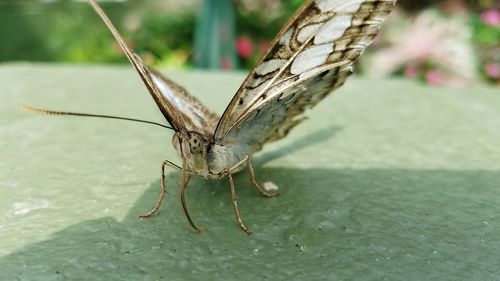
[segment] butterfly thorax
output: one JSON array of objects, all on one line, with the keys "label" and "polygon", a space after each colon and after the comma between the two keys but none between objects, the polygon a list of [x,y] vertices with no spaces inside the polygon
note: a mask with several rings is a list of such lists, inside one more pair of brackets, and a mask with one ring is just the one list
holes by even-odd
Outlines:
[{"label": "butterfly thorax", "polygon": [[237,172],[244,168],[246,163],[243,164],[236,168],[234,166],[242,160],[232,144],[213,142],[211,138],[204,137],[203,135],[196,132],[191,132],[181,133],[179,132],[174,134],[172,142],[179,155],[186,163],[187,170],[199,176],[209,179],[218,179],[224,175],[224,170],[234,168],[231,172]]}]

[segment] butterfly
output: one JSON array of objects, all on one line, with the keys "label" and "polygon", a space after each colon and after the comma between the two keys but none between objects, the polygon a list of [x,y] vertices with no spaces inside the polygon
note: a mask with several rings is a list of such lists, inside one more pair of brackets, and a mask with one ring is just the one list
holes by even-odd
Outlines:
[{"label": "butterfly", "polygon": [[110,118],[149,123],[171,129],[174,133],[172,142],[181,159],[181,166],[166,160],[161,165],[161,192],[153,209],[140,217],[149,217],[157,213],[166,193],[165,168],[169,167],[181,171],[180,193],[183,210],[190,225],[197,231],[203,231],[193,221],[188,210],[185,198],[185,191],[191,175],[209,179],[228,178],[232,204],[239,227],[248,235],[252,233],[241,218],[236,198],[233,174],[248,168],[251,185],[264,197],[273,197],[279,194],[264,187],[273,187],[272,183],[262,185],[257,182],[251,160],[253,154],[261,150],[264,144],[281,139],[293,128],[303,121],[302,113],[315,105],[335,89],[341,86],[352,72],[354,63],[376,36],[384,20],[395,5],[396,0],[307,0],[291,18],[271,43],[269,48],[242,84],[220,117],[210,111],[182,87],[142,62],[141,58],[131,50],[105,13],[95,0],[87,0],[104,22],[136,70],[169,125],[161,124],[137,119],[103,115],[56,111],[25,107],[25,110],[52,115],[67,115]]}]

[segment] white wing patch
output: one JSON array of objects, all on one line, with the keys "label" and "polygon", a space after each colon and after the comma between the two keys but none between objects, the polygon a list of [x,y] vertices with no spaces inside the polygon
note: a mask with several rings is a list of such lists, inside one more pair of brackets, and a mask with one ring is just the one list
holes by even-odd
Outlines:
[{"label": "white wing patch", "polygon": [[314,38],[314,44],[322,44],[330,42],[340,38],[351,25],[352,15],[343,15],[341,16],[337,16],[331,19],[323,25],[322,24],[321,28]]},{"label": "white wing patch", "polygon": [[288,46],[290,43],[291,38],[293,33],[295,29],[294,28],[290,28],[279,40],[279,43],[282,45]]},{"label": "white wing patch", "polygon": [[338,13],[343,12],[348,12],[353,13],[357,11],[360,7],[360,5],[366,0],[353,0],[349,1],[345,0],[315,0],[316,3],[322,12],[325,12],[334,11]]},{"label": "white wing patch", "polygon": [[308,25],[302,28],[297,36],[297,40],[302,43],[311,38],[311,36],[315,34],[322,25],[321,23],[317,23],[319,24],[314,24]]},{"label": "white wing patch", "polygon": [[323,45],[318,45],[305,50],[298,55],[293,62],[291,68],[291,74],[298,75],[302,73],[324,64],[328,58],[328,57],[333,51],[333,44],[321,44]]},{"label": "white wing patch", "polygon": [[256,73],[259,75],[265,75],[275,71],[279,69],[284,66],[287,61],[288,60],[280,59],[273,59],[263,63],[256,69]]}]

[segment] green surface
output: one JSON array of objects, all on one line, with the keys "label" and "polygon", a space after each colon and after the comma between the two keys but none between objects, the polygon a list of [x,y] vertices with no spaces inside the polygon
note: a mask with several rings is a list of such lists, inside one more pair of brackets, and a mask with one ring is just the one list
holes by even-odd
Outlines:
[{"label": "green surface", "polygon": [[[169,171],[169,194],[158,217],[141,221],[136,216],[152,207],[160,188],[160,163],[164,158],[179,162],[170,143],[172,132],[151,126],[110,120],[43,116],[20,112],[19,105],[30,105],[62,110],[112,114],[162,121],[162,116],[130,67],[121,67],[6,64],[0,66],[0,275],[0,280],[363,280],[500,280],[500,90],[473,86],[466,89],[431,88],[403,80],[370,80],[354,77],[340,90],[307,114],[311,118],[291,133],[287,139],[268,146],[255,157],[256,173],[261,181],[273,180],[280,187],[281,197],[270,199],[261,198],[249,186],[246,172],[236,176],[236,184],[242,217],[255,233],[247,238],[234,221],[227,181],[192,180],[187,192],[188,204],[195,223],[208,229],[200,235],[190,228],[180,206],[177,172]],[[184,85],[211,108],[221,112],[243,79],[245,74],[198,72],[169,72],[170,76]]]}]

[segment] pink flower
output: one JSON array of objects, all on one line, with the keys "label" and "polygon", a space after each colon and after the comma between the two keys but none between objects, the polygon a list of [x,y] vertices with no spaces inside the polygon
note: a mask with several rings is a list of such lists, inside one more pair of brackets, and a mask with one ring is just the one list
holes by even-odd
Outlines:
[{"label": "pink flower", "polygon": [[493,9],[492,9],[484,11],[481,15],[481,18],[484,24],[485,23],[486,25],[495,26],[500,26],[500,11],[495,10]]},{"label": "pink flower", "polygon": [[426,76],[426,80],[429,85],[435,85],[433,86],[443,85],[445,82],[445,78],[443,74],[437,70],[431,70],[427,72]]},{"label": "pink flower", "polygon": [[236,39],[236,50],[239,56],[243,58],[250,58],[252,55],[254,51],[254,46],[252,42],[249,38],[244,36],[241,36]]},{"label": "pink flower", "polygon": [[498,63],[489,63],[485,65],[484,70],[487,76],[495,79],[500,78],[500,64]]},{"label": "pink flower", "polygon": [[418,15],[408,27],[393,31],[394,35],[387,35],[387,42],[392,42],[392,46],[380,50],[374,54],[370,72],[377,76],[387,75],[402,69],[405,76],[418,78],[423,77],[429,84],[436,85],[448,84],[454,78],[460,79],[466,82],[474,79],[477,73],[475,66],[476,57],[468,35],[470,28],[459,18],[450,19],[441,16],[435,11],[429,10]]}]

